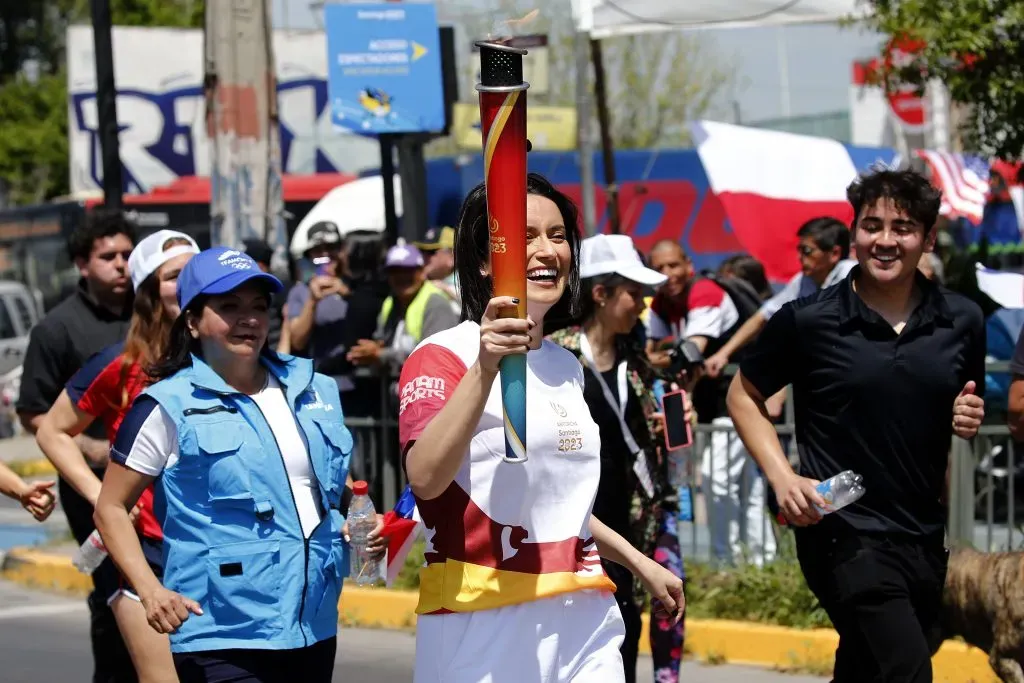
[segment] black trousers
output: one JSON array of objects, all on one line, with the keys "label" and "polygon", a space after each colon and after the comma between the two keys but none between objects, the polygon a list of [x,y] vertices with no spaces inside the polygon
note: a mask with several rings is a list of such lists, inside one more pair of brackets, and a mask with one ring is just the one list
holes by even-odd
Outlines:
[{"label": "black trousers", "polygon": [[[111,559],[107,558],[92,575],[94,587],[87,599],[90,615],[90,637],[94,664],[93,683],[136,683],[137,676],[129,654],[121,635],[112,611],[106,602],[119,589],[120,575]],[[76,542],[82,545],[95,528],[92,518],[93,509],[90,503],[81,496],[64,479],[59,479],[58,490],[62,507]],[[103,471],[97,471],[97,476],[102,478]]]},{"label": "black trousers", "polygon": [[942,593],[948,558],[941,536],[929,538],[836,534],[813,528],[797,529],[797,553],[806,581],[830,617],[840,637],[833,677],[833,683],[931,683],[933,679],[930,655],[942,640],[940,620]]},{"label": "black trousers", "polygon": [[186,653],[174,653],[173,658],[180,683],[292,683],[299,680],[310,683],[331,683],[337,646],[336,636],[304,648],[287,650],[255,650],[235,649]]}]

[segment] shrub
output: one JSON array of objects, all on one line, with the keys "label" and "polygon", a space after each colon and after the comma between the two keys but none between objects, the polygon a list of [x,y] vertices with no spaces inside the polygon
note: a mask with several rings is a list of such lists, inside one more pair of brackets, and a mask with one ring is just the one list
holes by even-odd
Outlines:
[{"label": "shrub", "polygon": [[751,564],[722,570],[703,563],[687,563],[687,615],[696,618],[729,619],[800,628],[831,628],[831,622],[806,584],[796,559],[781,557],[761,567]]},{"label": "shrub", "polygon": [[419,569],[424,565],[424,558],[425,542],[421,537],[415,542],[406,558],[402,569],[396,578],[392,587],[396,589],[411,590],[417,590],[419,586]]}]

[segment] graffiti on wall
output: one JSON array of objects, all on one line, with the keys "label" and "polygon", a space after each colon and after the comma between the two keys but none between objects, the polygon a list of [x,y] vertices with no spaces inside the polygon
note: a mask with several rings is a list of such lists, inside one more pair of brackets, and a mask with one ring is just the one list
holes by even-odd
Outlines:
[{"label": "graffiti on wall", "polygon": [[[211,155],[207,136],[203,95],[202,36],[201,31],[116,27],[113,32],[120,148],[126,192],[144,192],[187,175],[209,175]],[[276,32],[274,38],[278,86],[282,163],[284,173],[356,172],[379,164],[378,146],[375,140],[337,131],[331,126],[326,83],[326,46],[321,32]],[[69,137],[72,192],[98,190],[102,184],[102,167],[98,134],[92,31],[88,26],[72,26],[68,31],[69,73]]]}]

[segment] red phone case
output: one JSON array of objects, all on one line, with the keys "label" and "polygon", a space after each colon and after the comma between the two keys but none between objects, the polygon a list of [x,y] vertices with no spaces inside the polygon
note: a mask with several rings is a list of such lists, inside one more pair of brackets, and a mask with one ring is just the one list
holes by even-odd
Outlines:
[{"label": "red phone case", "polygon": [[[673,447],[669,444],[668,437],[668,432],[667,425],[663,432],[667,451],[672,451],[692,445],[693,441],[692,426],[689,421],[686,421],[687,443]],[[667,415],[664,408],[664,402],[666,398],[679,394],[682,395],[682,402],[685,407],[686,390],[680,390],[667,393],[662,396],[662,411],[663,419],[667,421]]]}]

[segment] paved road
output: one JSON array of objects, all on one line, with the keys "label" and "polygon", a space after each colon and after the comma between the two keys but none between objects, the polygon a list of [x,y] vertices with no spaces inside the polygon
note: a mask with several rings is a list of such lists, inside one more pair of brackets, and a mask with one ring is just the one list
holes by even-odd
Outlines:
[{"label": "paved road", "polygon": [[[6,683],[35,683],[39,681],[89,681],[92,664],[88,638],[88,616],[83,600],[28,590],[12,583],[0,581],[0,677]],[[335,680],[339,682],[408,683],[412,678],[414,638],[411,634],[379,630],[345,629],[340,635]],[[13,546],[32,545],[66,534],[66,523],[59,507],[45,524],[34,524],[17,503],[0,496],[0,553]],[[717,683],[820,683],[826,679],[780,674],[763,670],[732,666],[709,667],[687,662],[681,678],[684,682]],[[0,460],[20,460],[38,456],[31,439],[0,440]],[[652,675],[650,658],[642,657],[638,669],[639,681],[651,681]]]},{"label": "paved road", "polygon": [[[0,659],[4,683],[36,683],[40,681],[88,681],[91,669],[86,608],[83,600],[30,591],[12,583],[0,581]],[[340,634],[335,680],[339,682],[408,683],[411,679],[415,637],[408,633],[375,630],[345,629]],[[683,680],[704,683],[821,683],[824,679],[787,675],[735,666],[706,667],[686,662]],[[651,681],[650,658],[643,658],[638,676],[641,681]]]}]

